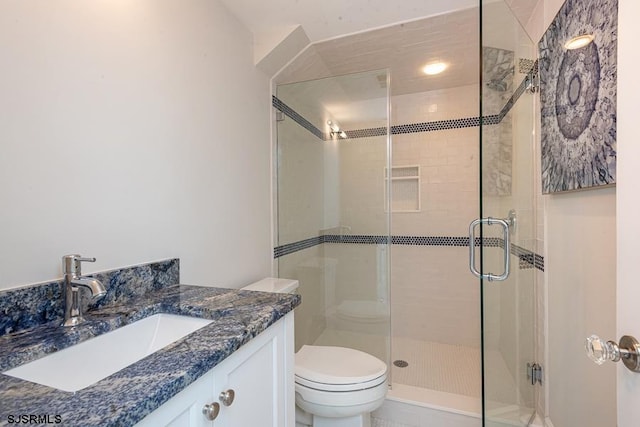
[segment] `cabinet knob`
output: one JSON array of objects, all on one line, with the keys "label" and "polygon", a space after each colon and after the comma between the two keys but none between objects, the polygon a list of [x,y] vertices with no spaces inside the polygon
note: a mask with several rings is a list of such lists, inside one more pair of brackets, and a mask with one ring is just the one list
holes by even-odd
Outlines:
[{"label": "cabinet knob", "polygon": [[233,403],[235,396],[235,392],[232,388],[227,390],[220,393],[219,397],[220,403],[221,401],[224,406],[229,406]]},{"label": "cabinet knob", "polygon": [[204,405],[202,412],[208,420],[212,421],[216,419],[218,415],[220,410],[220,405],[216,402],[212,402],[214,403]]}]

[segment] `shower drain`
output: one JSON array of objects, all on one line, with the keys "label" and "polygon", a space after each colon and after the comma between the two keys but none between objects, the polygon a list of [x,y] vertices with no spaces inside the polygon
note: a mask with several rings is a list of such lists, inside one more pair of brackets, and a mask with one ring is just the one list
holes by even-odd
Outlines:
[{"label": "shower drain", "polygon": [[393,363],[393,365],[397,367],[402,368],[408,367],[408,362],[404,360],[395,360]]}]

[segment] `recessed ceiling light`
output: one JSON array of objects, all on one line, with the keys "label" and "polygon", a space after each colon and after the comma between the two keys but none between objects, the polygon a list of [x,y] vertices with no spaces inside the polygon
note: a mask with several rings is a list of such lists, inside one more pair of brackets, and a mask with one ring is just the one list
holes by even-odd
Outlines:
[{"label": "recessed ceiling light", "polygon": [[583,34],[585,35],[580,35],[572,38],[565,42],[564,47],[569,50],[579,49],[588,45],[594,40],[594,36],[590,34]]},{"label": "recessed ceiling light", "polygon": [[422,70],[423,72],[428,75],[435,75],[441,73],[447,68],[447,64],[446,64],[442,62],[437,62],[426,65]]}]

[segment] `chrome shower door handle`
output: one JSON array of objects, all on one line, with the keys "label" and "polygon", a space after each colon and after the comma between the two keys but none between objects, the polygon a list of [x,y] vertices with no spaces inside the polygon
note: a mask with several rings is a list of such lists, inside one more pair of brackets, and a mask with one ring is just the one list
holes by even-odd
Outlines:
[{"label": "chrome shower door handle", "polygon": [[469,255],[469,260],[470,270],[473,275],[481,279],[485,279],[484,275],[475,268],[475,230],[476,226],[483,223],[483,219],[476,219],[470,223],[469,230],[469,246],[470,250]]},{"label": "chrome shower door handle", "polygon": [[[487,218],[482,218],[472,221],[469,227],[469,244],[470,252],[469,254],[470,270],[475,276],[481,279],[491,281],[503,281],[507,279],[510,273],[510,224],[514,221],[510,218],[505,220],[489,217]],[[504,255],[504,271],[502,274],[498,275],[490,273],[483,274],[476,269],[475,264],[475,230],[477,226],[484,224],[491,226],[497,224],[503,227]]]}]

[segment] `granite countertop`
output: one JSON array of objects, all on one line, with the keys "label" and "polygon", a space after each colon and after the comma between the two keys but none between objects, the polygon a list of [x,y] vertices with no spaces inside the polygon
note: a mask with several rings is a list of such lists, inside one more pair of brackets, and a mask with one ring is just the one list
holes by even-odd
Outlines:
[{"label": "granite countertop", "polygon": [[0,426],[10,425],[8,416],[33,415],[49,416],[49,422],[67,426],[129,426],[135,424],[250,340],[300,304],[299,295],[282,294],[182,285],[174,285],[140,297],[123,305],[100,308],[85,313],[87,323],[71,328],[61,328],[58,321],[0,337],[0,373],[14,367],[157,313],[168,313],[212,319],[212,323],[116,373],[88,387],[73,393],[63,391],[0,374]]}]

